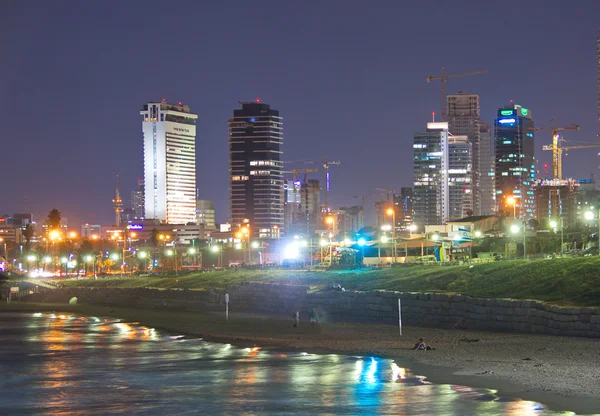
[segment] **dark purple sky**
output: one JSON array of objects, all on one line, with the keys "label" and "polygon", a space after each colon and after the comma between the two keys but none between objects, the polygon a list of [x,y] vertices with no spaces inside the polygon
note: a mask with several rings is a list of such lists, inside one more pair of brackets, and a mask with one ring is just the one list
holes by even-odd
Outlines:
[{"label": "dark purple sky", "polygon": [[[482,118],[491,122],[496,109],[511,100],[531,109],[536,125],[547,125],[553,116],[563,124],[580,123],[582,131],[565,135],[569,140],[596,141],[596,38],[600,23],[600,0],[561,1],[551,0],[495,2],[471,1],[346,1],[294,2],[118,1],[13,1],[4,4],[0,18],[1,44],[0,87],[2,196],[0,214],[28,210],[43,218],[52,207],[59,208],[72,226],[85,221],[111,224],[115,174],[121,174],[121,190],[127,199],[142,171],[142,142],[139,109],[149,100],[184,101],[199,115],[197,130],[197,175],[201,197],[217,201],[217,219],[224,222],[228,216],[227,120],[238,101],[259,98],[279,110],[284,118],[285,160],[328,157],[343,163],[332,169],[332,206],[360,204],[352,195],[373,194],[376,188],[399,188],[412,183],[412,135],[423,128],[432,111],[440,108],[439,83],[426,84],[425,77],[437,74],[444,65],[450,74],[488,68],[488,74],[455,79],[448,82],[448,93],[463,90],[481,94]],[[564,163],[564,174],[582,179],[598,172],[597,150],[572,150]],[[540,146],[549,143],[550,133],[539,132],[536,141],[536,157],[549,161]]]}]

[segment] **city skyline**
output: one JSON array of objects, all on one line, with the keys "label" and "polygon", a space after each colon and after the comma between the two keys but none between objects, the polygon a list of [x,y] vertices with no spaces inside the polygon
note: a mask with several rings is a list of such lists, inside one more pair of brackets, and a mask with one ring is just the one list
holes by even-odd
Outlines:
[{"label": "city skyline", "polygon": [[[519,7],[520,14],[507,20],[490,4],[471,8],[463,1],[446,10],[382,3],[367,22],[361,19],[366,8],[362,2],[345,2],[342,14],[333,2],[315,9],[297,5],[266,12],[243,5],[233,11],[220,5],[193,6],[176,26],[185,32],[182,36],[167,22],[164,38],[155,41],[164,46],[181,37],[198,46],[197,50],[152,47],[160,56],[179,55],[187,65],[173,70],[178,76],[161,80],[141,72],[148,51],[140,28],[149,12],[127,4],[109,12],[89,4],[9,6],[5,26],[15,41],[5,47],[11,64],[0,70],[4,100],[0,107],[8,120],[3,139],[7,153],[20,155],[3,162],[2,173],[25,171],[11,186],[6,186],[2,214],[32,211],[38,221],[53,207],[59,208],[71,223],[112,223],[115,174],[120,174],[122,196],[135,190],[142,171],[139,127],[134,114],[140,103],[155,97],[166,97],[169,102],[182,101],[203,118],[198,121],[197,164],[199,198],[217,201],[217,222],[228,221],[226,120],[237,100],[260,98],[282,111],[286,119],[286,159],[320,159],[324,154],[343,163],[332,172],[331,208],[358,204],[352,196],[371,194],[376,187],[399,189],[412,183],[411,139],[440,107],[438,84],[426,84],[425,77],[439,74],[442,65],[452,74],[487,68],[488,74],[448,82],[446,93],[465,91],[481,96],[481,120],[492,124],[495,110],[512,100],[535,110],[536,126],[549,125],[553,116],[563,124],[581,124],[581,132],[565,134],[567,140],[594,141],[596,134],[596,55],[598,3],[590,1],[581,3],[577,10],[560,7],[561,2],[533,2]],[[574,151],[564,161],[565,176],[584,178],[597,173],[597,152]],[[453,43],[441,46],[442,29],[433,29],[415,39],[418,21],[428,19],[431,28],[443,26],[434,23],[455,18],[470,22],[467,26],[453,28]],[[541,145],[550,143],[550,133],[537,133],[535,156],[542,163],[551,161],[548,152],[541,152]],[[267,46],[250,37],[238,42],[248,27],[256,32],[256,38],[277,34]],[[287,28],[271,18],[278,13],[297,16]],[[96,127],[98,120],[110,120],[112,134]],[[397,26],[394,17],[400,12],[412,18]],[[311,35],[301,29],[309,22],[315,29]],[[103,29],[108,23],[115,29],[105,37]],[[157,70],[168,73],[169,65],[159,63]],[[213,34],[210,43],[202,41],[205,32]],[[241,55],[244,65],[232,65]],[[192,16],[205,25],[192,24]],[[257,25],[245,22],[250,15]],[[372,200],[365,205],[372,211]]]}]

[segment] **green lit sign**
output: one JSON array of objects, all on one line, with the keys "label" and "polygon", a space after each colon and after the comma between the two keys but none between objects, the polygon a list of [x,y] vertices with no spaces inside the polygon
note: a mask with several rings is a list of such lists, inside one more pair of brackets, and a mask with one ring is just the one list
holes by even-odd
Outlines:
[{"label": "green lit sign", "polygon": [[501,110],[500,114],[503,116],[505,116],[512,115],[513,114],[513,110]]},{"label": "green lit sign", "polygon": [[528,114],[528,109],[521,107],[521,112],[523,116],[527,116]]}]

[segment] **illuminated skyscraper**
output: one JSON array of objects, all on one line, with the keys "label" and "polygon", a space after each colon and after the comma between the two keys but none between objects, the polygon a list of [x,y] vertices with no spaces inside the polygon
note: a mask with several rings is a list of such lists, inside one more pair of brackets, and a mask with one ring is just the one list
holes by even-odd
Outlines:
[{"label": "illuminated skyscraper", "polygon": [[467,136],[455,136],[448,133],[448,122],[427,123],[427,131],[414,134],[413,153],[413,172],[414,176],[413,197],[414,223],[421,228],[426,225],[438,225],[443,224],[450,220],[464,217],[472,208],[472,151]]},{"label": "illuminated skyscraper", "polygon": [[144,193],[145,219],[157,219],[170,224],[185,224],[196,220],[196,185],[195,154],[196,120],[198,116],[191,113],[189,107],[180,103],[176,105],[167,103],[165,99],[158,102],[150,102],[141,109],[144,147]]},{"label": "illuminated skyscraper", "polygon": [[525,220],[534,218],[536,214],[535,205],[535,198],[533,186],[536,178],[535,171],[534,142],[534,123],[531,117],[531,110],[514,104],[510,104],[498,110],[498,115],[495,121],[495,183],[496,201],[499,212],[503,212]]},{"label": "illuminated skyscraper", "polygon": [[241,102],[242,108],[234,110],[234,115],[230,117],[228,133],[229,139],[230,203],[230,219],[234,229],[248,222],[253,236],[261,238],[277,238],[284,225],[284,188],[282,168],[282,151],[283,135],[282,120],[278,110],[271,109],[269,105],[261,103],[258,99],[254,102]]},{"label": "illuminated skyscraper", "polygon": [[144,180],[139,178],[138,179],[138,189],[131,192],[131,208],[134,217],[138,219],[143,218],[145,214],[144,197]]}]

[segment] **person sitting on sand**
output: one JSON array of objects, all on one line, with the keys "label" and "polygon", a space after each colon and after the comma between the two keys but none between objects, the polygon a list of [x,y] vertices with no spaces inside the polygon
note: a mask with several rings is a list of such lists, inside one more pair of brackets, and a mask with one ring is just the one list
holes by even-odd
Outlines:
[{"label": "person sitting on sand", "polygon": [[431,347],[426,345],[423,339],[424,338],[419,338],[419,340],[414,346],[412,349],[413,350],[435,350],[435,348],[431,348]]},{"label": "person sitting on sand", "polygon": [[423,338],[419,338],[419,340],[414,346],[412,349],[415,350],[426,350],[427,348],[426,344],[424,342]]}]

